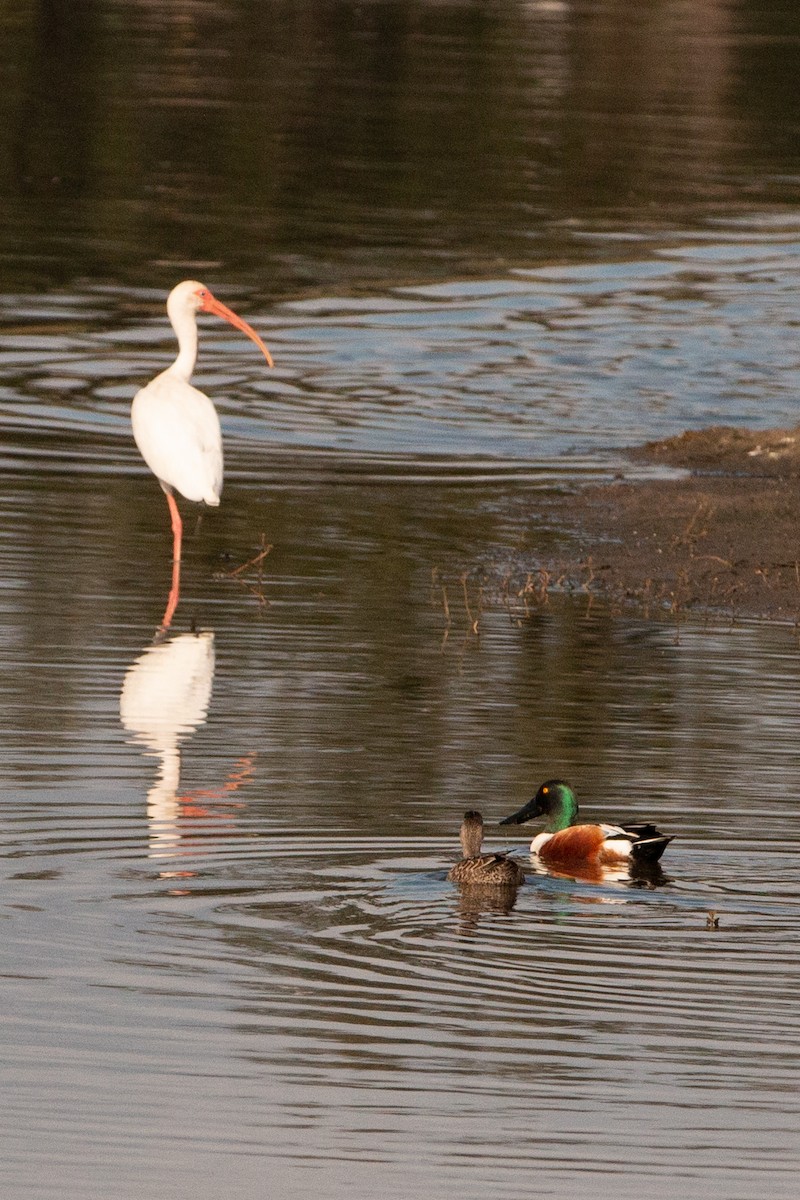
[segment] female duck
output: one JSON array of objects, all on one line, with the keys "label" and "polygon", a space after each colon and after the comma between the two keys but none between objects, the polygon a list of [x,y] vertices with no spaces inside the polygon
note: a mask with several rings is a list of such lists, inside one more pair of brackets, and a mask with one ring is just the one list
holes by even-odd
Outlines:
[{"label": "female duck", "polygon": [[618,826],[605,824],[577,824],[578,805],[572,788],[563,780],[553,779],[542,784],[534,798],[515,813],[502,820],[500,824],[519,824],[541,815],[547,816],[546,829],[532,840],[530,849],[543,863],[564,866],[575,864],[618,864],[623,863],[654,864],[673,837],[661,834],[653,824],[627,824]]},{"label": "female duck", "polygon": [[460,836],[463,858],[452,867],[447,876],[448,880],[463,884],[515,887],[524,881],[524,872],[520,864],[503,852],[481,855],[481,849],[483,834],[483,821],[480,812],[471,810],[465,813],[460,832]]}]

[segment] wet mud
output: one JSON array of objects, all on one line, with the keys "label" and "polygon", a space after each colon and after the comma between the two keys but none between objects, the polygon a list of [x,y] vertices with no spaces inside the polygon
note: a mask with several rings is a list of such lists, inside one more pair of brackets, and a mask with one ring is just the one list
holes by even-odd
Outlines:
[{"label": "wet mud", "polygon": [[515,603],[535,603],[554,589],[579,590],[650,610],[667,610],[677,617],[692,612],[725,614],[733,618],[764,618],[796,623],[800,620],[800,429],[762,431],[715,427],[644,445],[632,452],[630,458],[685,470],[679,478],[631,482],[624,480],[555,497],[536,516],[536,524],[556,534],[552,556],[536,562],[521,583],[518,575],[505,580],[506,598]]}]

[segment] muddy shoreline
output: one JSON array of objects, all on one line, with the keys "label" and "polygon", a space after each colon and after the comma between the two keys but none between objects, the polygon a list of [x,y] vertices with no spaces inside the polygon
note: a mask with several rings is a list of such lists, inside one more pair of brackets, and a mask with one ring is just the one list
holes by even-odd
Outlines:
[{"label": "muddy shoreline", "polygon": [[620,603],[634,604],[648,612],[719,614],[732,618],[763,618],[796,624],[800,621],[800,429],[759,431],[715,427],[644,445],[629,453],[632,460],[685,469],[680,478],[631,482],[623,480],[550,498],[535,516],[533,534],[545,528],[557,534],[554,553],[531,564],[520,589],[518,577],[506,581],[507,596],[517,602],[535,602],[551,590],[580,590]]}]

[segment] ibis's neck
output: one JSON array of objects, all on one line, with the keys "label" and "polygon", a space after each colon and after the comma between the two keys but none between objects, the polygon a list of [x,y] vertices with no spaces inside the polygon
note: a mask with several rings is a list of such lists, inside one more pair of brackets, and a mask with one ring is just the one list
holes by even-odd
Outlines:
[{"label": "ibis's neck", "polygon": [[180,328],[174,328],[179,344],[179,352],[171,370],[188,383],[194,370],[197,356],[198,339],[196,322],[192,320],[191,322],[184,322]]}]

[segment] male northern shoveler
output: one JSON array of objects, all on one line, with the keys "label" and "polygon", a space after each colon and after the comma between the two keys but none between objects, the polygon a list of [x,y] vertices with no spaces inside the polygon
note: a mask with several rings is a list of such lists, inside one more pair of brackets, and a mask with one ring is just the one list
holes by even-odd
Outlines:
[{"label": "male northern shoveler", "polygon": [[546,829],[532,840],[530,849],[543,863],[565,867],[571,864],[618,864],[626,861],[641,864],[655,864],[673,837],[661,834],[653,824],[577,824],[578,805],[572,788],[562,780],[550,779],[540,787],[535,797],[515,813],[502,820],[500,824],[519,824],[541,815],[547,816]]},{"label": "male northern shoveler", "polygon": [[524,872],[520,864],[503,852],[481,855],[481,849],[483,834],[483,821],[480,812],[472,810],[465,812],[460,832],[460,836],[463,858],[452,867],[447,876],[448,880],[464,884],[515,887],[524,881]]}]

